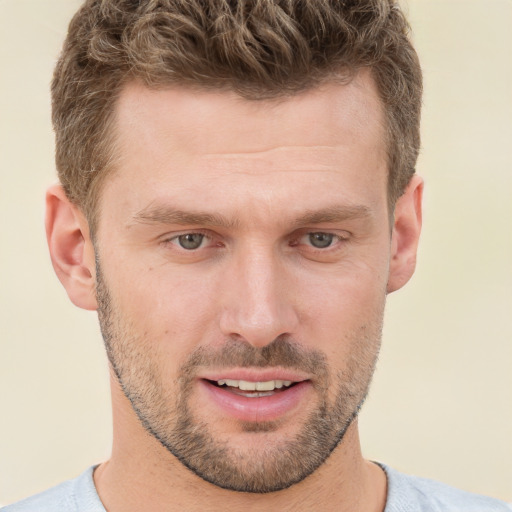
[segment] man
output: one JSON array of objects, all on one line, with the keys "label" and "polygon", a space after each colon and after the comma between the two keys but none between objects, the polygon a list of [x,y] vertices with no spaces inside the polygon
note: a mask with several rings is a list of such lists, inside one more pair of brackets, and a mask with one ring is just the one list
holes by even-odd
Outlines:
[{"label": "man", "polygon": [[87,1],[72,22],[52,88],[60,184],[47,193],[47,233],[53,265],[71,300],[81,308],[97,310],[112,371],[114,442],[111,460],[56,488],[5,510],[20,510],[334,510],[338,511],[457,510],[508,510],[505,504],[406,476],[361,458],[356,417],[367,393],[378,352],[386,294],[402,287],[413,274],[421,220],[422,180],[413,173],[418,151],[421,74],[414,51],[406,37],[407,25],[397,6],[389,2],[141,2]]}]

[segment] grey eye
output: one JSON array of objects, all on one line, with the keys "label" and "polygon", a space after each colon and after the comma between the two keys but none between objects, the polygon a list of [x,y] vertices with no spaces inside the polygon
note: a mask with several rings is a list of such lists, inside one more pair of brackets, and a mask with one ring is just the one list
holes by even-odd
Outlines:
[{"label": "grey eye", "polygon": [[318,248],[326,248],[332,245],[335,235],[327,233],[317,232],[313,233],[308,234],[309,241],[313,247]]},{"label": "grey eye", "polygon": [[201,246],[204,239],[205,235],[198,233],[189,233],[184,235],[180,235],[177,239],[180,246],[187,250],[193,250],[197,249]]}]

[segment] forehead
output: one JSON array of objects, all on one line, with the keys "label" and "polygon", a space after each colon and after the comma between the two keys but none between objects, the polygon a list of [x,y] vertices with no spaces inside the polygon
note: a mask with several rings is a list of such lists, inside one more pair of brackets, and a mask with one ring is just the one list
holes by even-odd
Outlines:
[{"label": "forehead", "polygon": [[183,87],[172,87],[160,90],[150,89],[137,82],[130,83],[123,90],[117,106],[117,133],[121,148],[128,150],[148,144],[152,149],[165,139],[165,147],[176,156],[184,153],[208,155],[259,152],[279,147],[338,147],[341,141],[347,146],[358,139],[374,146],[376,142],[384,142],[384,118],[382,105],[373,80],[369,72],[360,72],[348,84],[326,83],[321,87],[289,97],[267,100],[246,100],[233,92],[200,90]]},{"label": "forehead", "polygon": [[[195,90],[183,87],[172,87],[160,90],[150,89],[138,83],[130,83],[121,94],[116,113],[117,169],[107,181],[103,196],[110,189],[127,211],[145,208],[148,202],[172,203],[182,209],[201,201],[217,211],[231,207],[233,212],[251,209],[255,216],[267,204],[267,212],[284,213],[286,204],[292,215],[302,214],[300,210],[317,208],[319,196],[334,204],[344,199],[349,203],[360,203],[363,195],[368,195],[368,201],[380,201],[385,193],[387,177],[383,109],[370,73],[360,73],[348,84],[326,84],[319,88],[279,100],[246,100],[232,92]],[[229,194],[229,200],[219,198],[219,194]]]}]

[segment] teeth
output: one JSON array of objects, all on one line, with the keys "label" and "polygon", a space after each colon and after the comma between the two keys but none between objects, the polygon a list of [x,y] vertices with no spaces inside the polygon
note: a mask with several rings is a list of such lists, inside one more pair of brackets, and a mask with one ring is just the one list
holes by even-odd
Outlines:
[{"label": "teeth", "polygon": [[254,382],[242,381],[238,381],[238,388],[245,391],[255,391],[258,383]]},{"label": "teeth", "polygon": [[276,388],[276,384],[275,381],[268,381],[266,382],[257,382],[256,385],[256,390],[261,391],[271,391]]},{"label": "teeth", "polygon": [[280,389],[283,387],[289,387],[292,383],[292,381],[280,380],[275,380],[259,382],[251,382],[242,380],[222,379],[217,381],[217,385],[221,386],[225,385],[226,386],[239,388],[240,390],[247,391],[271,391],[275,389]]}]

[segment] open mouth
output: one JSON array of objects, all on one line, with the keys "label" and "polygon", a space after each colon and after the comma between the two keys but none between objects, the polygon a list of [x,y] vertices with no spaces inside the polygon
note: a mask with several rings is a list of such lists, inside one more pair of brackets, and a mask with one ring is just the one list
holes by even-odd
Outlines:
[{"label": "open mouth", "polygon": [[270,396],[287,390],[297,384],[297,382],[286,380],[274,380],[254,382],[242,380],[225,379],[221,379],[216,381],[212,380],[208,380],[207,382],[219,388],[237,395],[252,398],[256,398]]},{"label": "open mouth", "polygon": [[[246,379],[236,379],[237,375],[215,375],[203,376],[200,381],[199,389],[205,391],[203,395],[207,409],[215,414],[220,410],[222,418],[230,417],[246,422],[274,421],[295,413],[300,414],[302,410],[311,401],[306,398],[311,393],[313,388],[311,380],[298,376],[293,380],[292,372],[283,371],[280,379],[274,379],[269,375],[250,375],[250,371],[240,376]],[[237,373],[245,373],[241,371]]]}]

